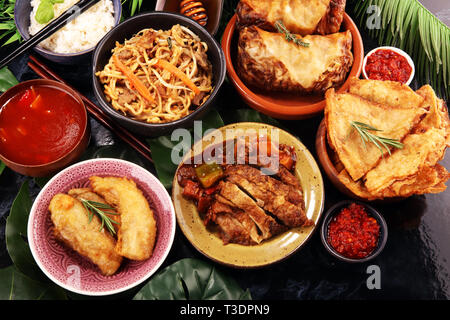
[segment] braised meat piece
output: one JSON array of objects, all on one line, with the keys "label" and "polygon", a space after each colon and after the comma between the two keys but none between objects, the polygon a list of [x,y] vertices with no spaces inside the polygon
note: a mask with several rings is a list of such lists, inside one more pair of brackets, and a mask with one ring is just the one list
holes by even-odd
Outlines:
[{"label": "braised meat piece", "polygon": [[[274,145],[268,137],[257,137],[256,139],[238,144],[232,144],[230,148],[225,140],[218,150],[205,149],[204,154],[209,161],[196,165],[185,164],[180,167],[177,174],[178,183],[183,187],[183,196],[194,201],[205,226],[212,227],[225,244],[232,243],[244,245],[256,245],[291,228],[311,226],[314,222],[307,218],[304,201],[302,187],[297,177],[292,172],[296,162],[296,155],[293,147],[284,145]],[[275,168],[269,167],[259,161],[260,154],[279,155],[279,167]],[[235,160],[240,157],[244,164],[227,161],[232,151]],[[216,151],[221,152],[217,156],[225,158],[224,164],[212,160],[216,155]]]},{"label": "braised meat piece", "polygon": [[255,223],[261,232],[263,239],[267,239],[284,231],[288,228],[278,223],[272,216],[266,214],[262,208],[258,206],[256,202],[252,198],[242,191],[239,187],[232,183],[225,181],[221,181],[219,185],[219,194],[232,203],[233,205],[246,212]]},{"label": "braised meat piece", "polygon": [[211,221],[218,225],[219,229],[219,235],[224,244],[231,243],[235,243],[245,245],[253,245],[258,243],[262,240],[258,233],[255,225],[248,215],[246,215],[243,211],[216,200],[210,207],[206,215],[208,222]]},{"label": "braised meat piece", "polygon": [[301,189],[288,185],[269,176],[262,174],[260,170],[246,165],[238,165],[227,168],[226,172],[227,180],[234,183],[251,195],[261,207],[275,216],[282,221],[282,223],[289,227],[298,227],[303,225],[307,220],[303,204]]}]

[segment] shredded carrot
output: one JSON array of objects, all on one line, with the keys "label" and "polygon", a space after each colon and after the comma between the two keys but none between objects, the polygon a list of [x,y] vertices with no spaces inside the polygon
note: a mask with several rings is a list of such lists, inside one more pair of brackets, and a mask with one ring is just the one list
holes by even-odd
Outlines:
[{"label": "shredded carrot", "polygon": [[30,105],[31,108],[34,109],[40,108],[42,104],[42,98],[40,94],[37,95],[37,96]]},{"label": "shredded carrot", "polygon": [[119,70],[128,78],[131,83],[142,96],[151,103],[154,103],[155,101],[154,99],[147,88],[144,84],[137,76],[133,74],[131,70],[121,62],[117,55],[113,55],[113,59],[114,63]]},{"label": "shredded carrot", "polygon": [[175,66],[167,61],[158,59],[155,65],[166,70],[167,70],[186,84],[196,95],[200,93],[200,89],[188,78],[186,74],[181,71]]}]

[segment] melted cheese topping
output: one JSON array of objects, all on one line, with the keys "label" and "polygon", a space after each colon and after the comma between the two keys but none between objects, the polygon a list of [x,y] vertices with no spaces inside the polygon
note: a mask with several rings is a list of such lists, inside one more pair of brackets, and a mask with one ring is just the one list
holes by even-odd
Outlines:
[{"label": "melted cheese topping", "polygon": [[292,32],[304,35],[313,33],[321,19],[326,13],[331,0],[275,0],[271,1],[263,0],[246,0],[247,4],[253,8],[257,13],[267,17],[267,21],[273,25],[278,20],[282,20],[285,26]]},{"label": "melted cheese topping", "polygon": [[266,47],[266,53],[268,56],[275,57],[284,64],[289,72],[289,76],[292,81],[300,84],[305,88],[309,88],[319,79],[321,79],[325,72],[335,70],[342,67],[338,65],[340,59],[345,52],[345,45],[347,38],[352,34],[344,32],[323,36],[312,35],[304,37],[303,41],[309,43],[309,47],[304,47],[285,40],[284,35],[280,34],[276,36],[272,33],[257,29]]}]

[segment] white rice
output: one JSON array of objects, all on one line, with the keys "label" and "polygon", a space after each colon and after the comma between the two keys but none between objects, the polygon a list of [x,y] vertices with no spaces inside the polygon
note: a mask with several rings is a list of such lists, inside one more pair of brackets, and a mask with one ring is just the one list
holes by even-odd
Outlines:
[{"label": "white rice", "polygon": [[[114,8],[111,0],[101,0],[82,14],[55,33],[40,43],[39,46],[50,51],[60,53],[75,53],[93,48],[109,30],[113,29],[114,23]],[[30,15],[30,24],[29,31],[30,35],[34,35],[46,25],[37,22],[35,18],[35,13],[41,1],[42,0],[31,0],[32,11]],[[55,19],[69,8],[80,0],[66,0],[62,3],[58,3],[54,5]]]}]

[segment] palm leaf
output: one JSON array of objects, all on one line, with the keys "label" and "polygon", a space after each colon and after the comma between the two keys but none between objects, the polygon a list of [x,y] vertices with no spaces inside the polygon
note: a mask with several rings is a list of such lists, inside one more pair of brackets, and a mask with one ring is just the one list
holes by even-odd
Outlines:
[{"label": "palm leaf", "polygon": [[380,9],[381,28],[369,30],[369,35],[376,39],[380,45],[396,46],[404,50],[410,54],[415,63],[417,72],[416,77],[419,85],[430,83],[436,91],[438,95],[445,99],[450,99],[450,49],[448,48],[450,44],[450,29],[427,9],[417,0],[371,0],[367,1],[355,0],[351,0],[354,4],[354,13],[362,28],[367,28],[366,23],[367,18],[374,12],[368,10],[370,6],[375,5]]}]

